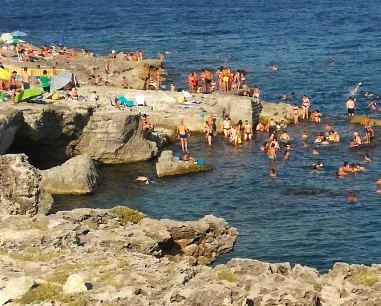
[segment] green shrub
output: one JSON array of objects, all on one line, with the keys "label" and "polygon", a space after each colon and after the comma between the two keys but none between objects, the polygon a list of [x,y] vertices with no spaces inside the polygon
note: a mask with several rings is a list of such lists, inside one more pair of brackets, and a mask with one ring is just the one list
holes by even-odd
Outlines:
[{"label": "green shrub", "polygon": [[36,288],[28,290],[17,302],[21,304],[30,304],[47,300],[53,300],[58,297],[61,292],[62,288],[59,286],[48,283],[45,283],[41,284]]},{"label": "green shrub", "polygon": [[227,270],[221,270],[218,274],[218,280],[221,280],[219,281],[225,280],[231,282],[235,282],[239,281],[239,277],[233,273]]},{"label": "green shrub", "polygon": [[118,216],[123,224],[129,223],[130,222],[135,224],[139,222],[144,218],[146,217],[144,214],[136,210],[126,207],[119,207],[121,206],[111,209],[111,212]]},{"label": "green shrub", "polygon": [[103,282],[108,280],[112,278],[115,274],[114,272],[110,271],[105,271],[107,272],[103,272],[97,279],[98,282]]},{"label": "green shrub", "polygon": [[362,271],[364,272],[360,272],[357,276],[361,283],[363,285],[367,287],[371,287],[378,282],[379,278],[379,276],[377,273],[370,271]]}]

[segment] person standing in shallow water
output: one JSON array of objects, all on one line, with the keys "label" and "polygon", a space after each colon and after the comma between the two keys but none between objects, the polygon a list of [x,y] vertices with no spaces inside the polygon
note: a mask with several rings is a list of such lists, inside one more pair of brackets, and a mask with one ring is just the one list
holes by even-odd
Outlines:
[{"label": "person standing in shallow water", "polygon": [[310,102],[309,98],[305,95],[303,95],[302,102],[303,115],[302,118],[304,119],[308,119],[309,117],[309,112]]},{"label": "person standing in shallow water", "polygon": [[267,152],[269,160],[271,161],[275,161],[276,159],[276,152],[275,145],[276,144],[272,143]]},{"label": "person standing in shallow water", "polygon": [[348,114],[349,117],[354,116],[355,110],[355,99],[352,98],[352,97],[348,97],[350,98],[346,101],[346,106]]},{"label": "person standing in shallow water", "polygon": [[184,124],[183,120],[180,120],[180,122],[178,126],[177,127],[177,134],[180,140],[182,148],[182,151],[186,151],[188,150],[187,145],[187,138],[189,135],[189,131],[187,127]]},{"label": "person standing in shallow water", "polygon": [[299,115],[299,108],[295,103],[293,106],[293,114],[294,124],[298,124],[299,122],[298,123]]}]

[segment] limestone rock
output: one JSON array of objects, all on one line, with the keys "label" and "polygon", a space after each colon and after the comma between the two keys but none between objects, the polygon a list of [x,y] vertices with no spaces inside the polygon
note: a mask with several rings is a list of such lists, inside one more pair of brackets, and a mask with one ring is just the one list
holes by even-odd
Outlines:
[{"label": "limestone rock", "polygon": [[1,112],[0,119],[0,155],[6,153],[12,144],[17,131],[22,124],[24,120],[22,112],[12,109],[6,109]]},{"label": "limestone rock", "polygon": [[15,106],[18,110],[22,112],[25,121],[17,131],[12,148],[15,152],[23,152],[29,157],[33,164],[41,169],[47,169],[61,164],[71,157],[75,155],[74,149],[70,144],[71,141],[78,139],[94,111],[96,106],[89,103],[83,104],[65,104],[57,103],[46,105],[21,103]]},{"label": "limestone rock", "polygon": [[96,112],[91,118],[78,141],[75,145],[76,150],[81,154],[87,154],[93,159],[108,164],[126,163],[146,160],[151,158],[157,154],[158,149],[154,142],[144,139],[142,133],[141,128],[139,128],[140,117],[136,115],[127,116],[124,112]]},{"label": "limestone rock", "polygon": [[212,169],[211,166],[205,165],[194,164],[189,162],[184,161],[180,161],[178,158],[174,157],[172,151],[168,150],[164,150],[161,154],[156,165],[157,176],[159,177],[177,175],[195,172],[208,171]]},{"label": "limestone rock", "polygon": [[88,289],[81,275],[77,274],[71,274],[63,287],[63,292],[66,294],[70,294],[81,293],[87,291]]},{"label": "limestone rock", "polygon": [[9,280],[6,286],[1,290],[0,291],[0,305],[2,305],[6,303],[10,300],[15,299],[20,297],[28,291],[35,283],[34,279],[32,277],[28,276],[24,276],[19,278]]},{"label": "limestone rock", "polygon": [[50,209],[53,202],[51,195],[44,190],[40,185],[41,175],[39,171],[28,163],[28,159],[26,155],[22,154],[9,154],[7,155],[0,156],[0,212],[4,214],[26,214],[32,216],[38,214],[46,214]]},{"label": "limestone rock", "polygon": [[98,173],[92,161],[88,156],[80,155],[69,160],[62,165],[46,170],[41,171],[42,177],[41,186],[51,194],[87,194],[92,193],[95,191],[98,181]]}]

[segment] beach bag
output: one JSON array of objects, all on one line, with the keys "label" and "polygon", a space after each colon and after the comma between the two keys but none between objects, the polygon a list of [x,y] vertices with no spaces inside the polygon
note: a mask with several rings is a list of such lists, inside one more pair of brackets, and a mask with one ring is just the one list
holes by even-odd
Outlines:
[{"label": "beach bag", "polygon": [[214,137],[217,136],[217,132],[213,131],[213,135]]}]

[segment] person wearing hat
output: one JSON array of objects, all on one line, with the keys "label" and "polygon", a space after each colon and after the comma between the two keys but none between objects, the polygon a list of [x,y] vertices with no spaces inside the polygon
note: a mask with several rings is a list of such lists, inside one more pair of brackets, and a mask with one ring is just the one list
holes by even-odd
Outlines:
[{"label": "person wearing hat", "polygon": [[114,50],[112,50],[109,56],[110,59],[116,59],[116,51]]},{"label": "person wearing hat", "polygon": [[355,147],[362,144],[361,138],[360,137],[358,133],[356,132],[353,133],[354,138],[353,141],[352,141],[350,146],[353,147]]}]

